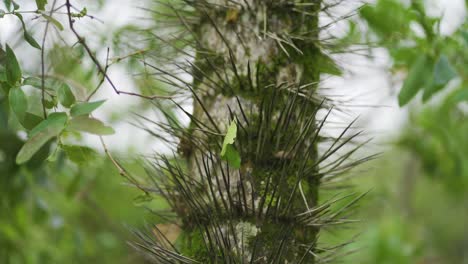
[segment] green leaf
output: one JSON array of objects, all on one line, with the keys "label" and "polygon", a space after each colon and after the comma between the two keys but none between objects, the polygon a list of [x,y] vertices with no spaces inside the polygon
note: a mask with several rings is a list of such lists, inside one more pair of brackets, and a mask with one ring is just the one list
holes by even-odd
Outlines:
[{"label": "green leaf", "polygon": [[63,25],[57,20],[54,18],[48,15],[44,14],[42,14],[43,17],[54,25],[55,27],[61,31],[65,30],[64,29]]},{"label": "green leaf", "polygon": [[31,34],[25,30],[24,33],[24,37],[25,39],[31,46],[40,50],[41,48],[41,47],[37,42],[32,36],[33,35],[29,35]]},{"label": "green leaf", "polygon": [[420,90],[428,83],[428,80],[431,80],[432,67],[433,67],[430,59],[428,55],[422,53],[418,58],[414,64],[412,65],[407,77],[399,94],[398,98],[400,107],[406,105],[418,92]]},{"label": "green leaf", "polygon": [[0,18],[3,18],[5,14],[5,10],[1,9],[0,10]]},{"label": "green leaf", "polygon": [[20,120],[21,125],[28,130],[31,130],[43,121],[43,118],[34,114],[30,113],[31,112],[26,112],[24,118],[25,119],[21,122]]},{"label": "green leaf", "polygon": [[462,31],[461,33],[464,40],[467,45],[468,45],[468,31]]},{"label": "green leaf", "polygon": [[[412,12],[408,9],[398,0],[384,0],[386,1],[379,0],[375,5],[367,4],[362,7],[359,12],[361,17],[365,20],[371,29],[385,39],[403,34],[409,31],[409,26],[412,19]],[[391,23],[387,22],[391,20]]]},{"label": "green leaf", "polygon": [[90,161],[91,161],[95,158],[97,153],[92,149],[88,147],[75,145],[61,145],[61,147],[71,161],[79,165],[83,165]]},{"label": "green leaf", "polygon": [[461,89],[457,90],[450,95],[449,99],[451,103],[456,104],[464,101],[468,102],[468,88]]},{"label": "green leaf", "polygon": [[26,96],[20,87],[15,87],[9,90],[9,100],[10,106],[13,111],[20,122],[24,121],[25,114],[28,107],[28,104]]},{"label": "green leaf", "polygon": [[[29,77],[23,80],[23,85],[29,85],[33,87],[38,89],[42,89],[42,82],[41,78],[35,77]],[[46,78],[44,84],[44,88],[50,93],[55,94],[55,91],[54,88],[59,85],[55,85],[57,84],[53,80]]]},{"label": "green leaf", "polygon": [[51,109],[57,106],[57,101],[56,97],[51,97],[53,98],[49,98],[51,99],[49,100],[45,98],[44,99],[42,102],[47,109]]},{"label": "green leaf", "polygon": [[58,161],[57,160],[59,152],[59,146],[57,145],[53,152],[47,157],[47,161],[52,162]]},{"label": "green leaf", "polygon": [[424,92],[423,99],[424,102],[431,98],[435,94],[448,84],[448,82],[457,76],[457,72],[456,71],[446,56],[442,55],[437,62],[434,67],[433,74],[433,81],[431,85],[427,86]]},{"label": "green leaf", "polygon": [[68,127],[70,130],[81,131],[97,135],[110,135],[115,133],[114,129],[105,125],[99,120],[85,116],[79,116],[70,120]]},{"label": "green leaf", "polygon": [[77,104],[72,107],[70,112],[72,116],[87,115],[91,113],[102,105],[105,101],[106,100],[100,100],[102,101],[90,102],[89,102]]},{"label": "green leaf", "polygon": [[23,19],[22,15],[18,13],[15,13],[15,14],[19,19],[21,21],[24,33],[24,37],[27,42],[32,46],[38,49],[41,49],[41,47],[33,37],[29,33],[26,28],[26,26]]},{"label": "green leaf", "polygon": [[33,155],[38,151],[50,140],[60,134],[60,130],[55,129],[53,128],[49,128],[47,129],[42,131],[36,134],[27,141],[23,146],[19,152],[16,158],[16,163],[18,164],[22,164],[30,160]]},{"label": "green leaf", "polygon": [[230,145],[234,144],[235,140],[237,136],[237,124],[235,120],[233,120],[228,128],[226,135],[224,139],[222,147],[221,156],[224,156],[227,150],[227,146]]},{"label": "green leaf", "polygon": [[4,67],[0,65],[0,82],[7,82],[6,75],[6,71]]},{"label": "green leaf", "polygon": [[66,107],[68,108],[75,103],[76,100],[75,97],[70,88],[66,83],[62,83],[58,90],[58,98],[61,104]]},{"label": "green leaf", "polygon": [[13,0],[11,0],[12,5],[13,3],[14,10],[17,10],[21,7]]},{"label": "green leaf", "polygon": [[222,159],[227,161],[230,166],[236,168],[240,168],[241,163],[241,159],[240,155],[233,145],[237,136],[237,123],[234,119],[228,128],[226,135],[224,139],[222,147],[221,154]]},{"label": "green leaf", "polygon": [[6,5],[7,10],[11,11],[11,0],[3,0],[5,7]]},{"label": "green leaf", "polygon": [[14,85],[21,80],[22,72],[21,74],[21,69],[18,62],[16,57],[12,49],[7,45],[6,46],[6,63],[5,67],[6,75],[7,82],[12,85]]},{"label": "green leaf", "polygon": [[226,161],[232,167],[237,169],[241,167],[241,159],[240,155],[233,145],[227,145],[224,156],[222,156],[222,159]]},{"label": "green leaf", "polygon": [[58,112],[54,113],[50,113],[46,120],[44,120],[41,122],[35,127],[30,131],[29,136],[32,137],[37,134],[47,129],[52,129],[57,130],[61,132],[65,127],[68,120],[68,117],[66,113],[61,112]]},{"label": "green leaf", "polygon": [[434,80],[436,85],[445,85],[451,80],[457,76],[457,73],[455,69],[451,64],[448,58],[444,55],[441,55],[434,68]]},{"label": "green leaf", "polygon": [[47,0],[36,0],[36,4],[38,9],[41,10],[45,10],[45,5],[47,4]]}]

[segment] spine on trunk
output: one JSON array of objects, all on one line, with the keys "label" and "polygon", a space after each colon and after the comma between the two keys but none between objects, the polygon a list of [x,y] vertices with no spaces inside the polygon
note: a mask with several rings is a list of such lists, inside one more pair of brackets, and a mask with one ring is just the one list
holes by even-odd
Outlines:
[{"label": "spine on trunk", "polygon": [[193,101],[193,112],[187,112],[181,104],[175,103],[191,118],[188,129],[178,125],[162,126],[179,138],[178,158],[161,157],[154,164],[154,186],[152,190],[166,199],[174,214],[165,218],[179,227],[181,233],[176,241],[169,241],[157,227],[153,231],[157,236],[139,234],[143,242],[135,245],[151,253],[151,257],[159,263],[318,263],[316,256],[320,253],[316,247],[319,230],[323,225],[341,223],[342,210],[336,211],[330,210],[333,201],[318,204],[319,187],[325,178],[329,180],[353,166],[347,162],[349,153],[338,157],[334,154],[354,137],[344,139],[344,133],[332,142],[326,151],[319,153],[317,146],[323,138],[319,135],[327,118],[317,120],[317,111],[328,108],[328,102],[317,93],[321,73],[335,66],[323,51],[319,36],[319,14],[322,8],[321,0],[284,1],[280,0],[210,0],[186,1],[180,6],[168,3],[164,4],[189,36],[194,59],[188,60],[193,78],[192,84],[179,80],[180,88],[189,92]]}]

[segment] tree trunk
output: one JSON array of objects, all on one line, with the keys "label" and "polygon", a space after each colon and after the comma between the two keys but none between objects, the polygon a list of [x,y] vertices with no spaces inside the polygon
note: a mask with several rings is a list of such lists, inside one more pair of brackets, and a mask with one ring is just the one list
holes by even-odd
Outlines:
[{"label": "tree trunk", "polygon": [[[171,177],[172,191],[167,191],[165,195],[172,195],[172,206],[182,220],[183,235],[177,243],[181,255],[203,263],[314,263],[315,247],[319,225],[316,220],[321,211],[317,206],[319,180],[317,147],[318,129],[315,116],[321,105],[316,92],[320,73],[318,63],[322,56],[319,43],[318,13],[321,1],[245,0],[208,0],[192,3],[200,21],[189,28],[195,37],[196,57],[193,67],[194,84],[191,89],[194,97],[194,111],[191,119],[190,132],[181,137],[179,152],[187,160],[187,172],[178,165],[165,164]],[[220,154],[225,134],[233,120],[237,126],[237,135],[231,150],[239,153],[241,160],[240,168],[236,168],[235,162],[226,161]],[[182,22],[187,25],[191,22],[180,17]]]}]

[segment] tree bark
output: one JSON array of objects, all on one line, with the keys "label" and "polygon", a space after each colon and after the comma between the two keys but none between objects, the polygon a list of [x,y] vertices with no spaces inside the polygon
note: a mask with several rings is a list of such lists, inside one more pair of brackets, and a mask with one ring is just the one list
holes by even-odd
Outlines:
[{"label": "tree bark", "polygon": [[[179,150],[188,162],[188,172],[178,176],[191,182],[178,190],[184,198],[174,205],[178,214],[182,218],[183,236],[180,246],[182,254],[203,263],[314,263],[315,247],[319,225],[313,221],[320,211],[316,210],[319,184],[317,145],[318,131],[315,115],[320,107],[320,101],[316,95],[320,72],[316,66],[320,56],[318,16],[321,1],[245,0],[206,0],[193,4],[200,21],[191,29],[195,37],[196,49],[196,59],[193,65],[194,86],[194,111],[188,136],[182,137]],[[238,131],[234,146],[241,158],[241,168],[235,168],[219,156],[224,136],[232,120],[236,120]]]}]

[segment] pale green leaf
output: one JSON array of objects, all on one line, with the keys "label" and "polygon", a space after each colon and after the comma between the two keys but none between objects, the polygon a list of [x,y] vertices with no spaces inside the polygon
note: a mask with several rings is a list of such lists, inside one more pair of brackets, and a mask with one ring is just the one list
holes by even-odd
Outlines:
[{"label": "pale green leaf", "polygon": [[106,100],[100,100],[102,101],[90,102],[89,102],[77,104],[72,107],[70,112],[72,116],[87,115],[91,113],[102,105],[105,101]]},{"label": "pale green leaf", "polygon": [[240,168],[241,163],[241,159],[240,155],[233,145],[237,136],[237,124],[235,120],[233,120],[228,128],[226,135],[224,139],[222,147],[221,154],[222,159],[227,161],[230,166],[234,168]]},{"label": "pale green leaf", "polygon": [[61,31],[65,30],[64,29],[63,25],[57,20],[54,18],[45,14],[42,14],[43,17],[50,22],[58,29]]},{"label": "pale green leaf", "polygon": [[57,113],[53,113],[49,114],[46,120],[44,120],[35,127],[33,128],[29,134],[30,138],[37,134],[47,129],[51,129],[56,130],[60,132],[64,129],[67,123],[68,119],[68,117],[66,113],[60,112],[55,112]]},{"label": "pale green leaf", "polygon": [[[29,77],[23,80],[23,85],[29,85],[33,87],[38,89],[42,89],[42,82],[41,78],[35,77]],[[48,93],[55,94],[55,88],[58,86],[53,80],[46,78],[44,82],[44,89],[48,91]]]},{"label": "pale green leaf", "polygon": [[99,120],[85,116],[79,116],[70,120],[70,122],[68,126],[68,129],[77,131],[81,131],[97,135],[110,135],[115,133],[114,129],[105,125]]},{"label": "pale green leaf", "polygon": [[16,163],[18,164],[22,164],[30,160],[33,155],[38,151],[50,140],[58,135],[59,135],[60,131],[56,129],[52,128],[48,128],[36,134],[27,141],[23,146],[19,152],[16,158]]},{"label": "pale green leaf", "polygon": [[237,136],[237,124],[235,120],[233,120],[228,128],[222,147],[221,156],[224,156],[226,152],[228,144],[229,145],[233,145]]},{"label": "pale green leaf", "polygon": [[47,157],[47,161],[52,162],[58,161],[57,160],[59,152],[59,146],[57,145],[53,152]]}]

